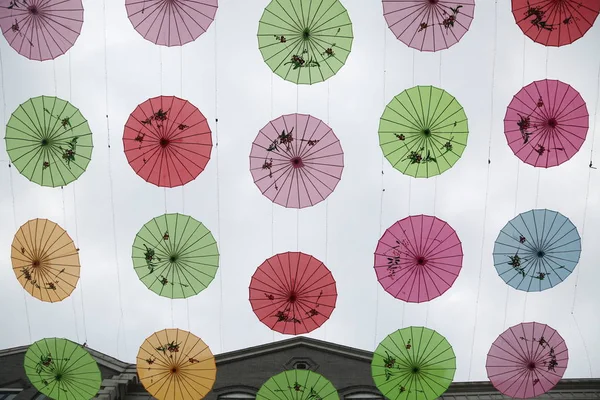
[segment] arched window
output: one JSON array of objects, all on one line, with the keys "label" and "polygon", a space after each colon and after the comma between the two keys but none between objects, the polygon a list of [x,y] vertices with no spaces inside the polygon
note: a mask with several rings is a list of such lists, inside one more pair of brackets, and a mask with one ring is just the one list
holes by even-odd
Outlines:
[{"label": "arched window", "polygon": [[344,396],[344,400],[383,400],[383,397],[379,394],[368,392],[355,392]]},{"label": "arched window", "polygon": [[244,392],[229,392],[218,396],[218,400],[251,400],[249,399],[255,400],[256,396],[252,394]]}]

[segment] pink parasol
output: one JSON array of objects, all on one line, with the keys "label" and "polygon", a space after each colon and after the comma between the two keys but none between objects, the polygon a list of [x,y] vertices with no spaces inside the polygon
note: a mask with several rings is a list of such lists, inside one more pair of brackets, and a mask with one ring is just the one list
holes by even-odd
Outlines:
[{"label": "pink parasol", "polygon": [[158,45],[171,46],[180,46],[193,41],[206,32],[213,21],[218,7],[218,0],[126,0],[125,4],[128,16],[134,28],[146,39]]},{"label": "pink parasol", "polygon": [[65,53],[72,47],[79,36],[82,27],[84,11],[81,0],[1,0],[0,5],[0,27],[8,43],[20,54],[32,60],[42,61],[56,58]]},{"label": "pink parasol", "polygon": [[422,51],[436,51],[446,49],[457,43],[469,29],[474,16],[475,0],[383,0],[383,8],[384,16],[389,27],[397,38],[410,47]]},{"label": "pink parasol", "polygon": [[519,398],[531,398],[539,396],[551,390],[561,379],[567,367],[568,361],[568,350],[563,338],[553,329],[546,325],[534,322],[517,324],[508,329],[495,340],[487,356],[486,367],[489,379],[497,390],[508,396]]},{"label": "pink parasol", "polygon": [[449,289],[457,278],[462,266],[463,255],[461,243],[455,231],[444,221],[432,216],[420,215],[404,218],[388,228],[379,241],[375,253],[375,269],[378,280],[384,289],[393,296],[404,301],[420,303],[431,300],[441,295]]},{"label": "pink parasol", "polygon": [[268,123],[259,133],[253,143],[250,158],[250,169],[255,183],[263,194],[274,202],[288,208],[302,208],[314,205],[322,201],[332,193],[341,178],[343,167],[343,152],[338,139],[329,126],[318,119],[309,115],[299,114],[292,114],[282,116]]},{"label": "pink parasol", "polygon": [[336,283],[330,271],[322,262],[311,256],[300,252],[288,252],[275,255],[268,259],[259,266],[252,277],[249,289],[249,297],[253,310],[259,319],[271,329],[284,334],[302,334],[310,332],[318,328],[329,319],[335,307],[337,296]]},{"label": "pink parasol", "polygon": [[160,96],[148,100],[138,106],[130,116],[125,126],[123,138],[124,149],[128,162],[138,175],[148,182],[161,187],[174,187],[181,186],[195,179],[204,169],[210,159],[212,147],[211,130],[205,117],[196,107],[187,101],[173,96]]},{"label": "pink parasol", "polygon": [[536,81],[521,89],[513,98],[508,107],[504,121],[504,128],[507,141],[514,154],[524,162],[533,166],[546,168],[557,166],[567,161],[577,153],[585,140],[589,125],[589,114],[585,103],[580,94],[570,86],[557,80],[542,80]]}]

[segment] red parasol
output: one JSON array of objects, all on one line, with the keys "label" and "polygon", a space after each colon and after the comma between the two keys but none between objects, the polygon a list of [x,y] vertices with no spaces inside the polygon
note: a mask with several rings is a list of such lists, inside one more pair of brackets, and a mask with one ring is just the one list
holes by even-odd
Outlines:
[{"label": "red parasol", "polygon": [[218,7],[218,0],[126,0],[125,4],[128,16],[134,28],[146,39],[158,45],[171,46],[180,46],[195,40],[207,30],[213,21]]},{"label": "red parasol", "polygon": [[512,12],[517,23],[523,33],[536,42],[548,46],[558,47],[570,44],[584,36],[594,23],[600,11],[600,0],[512,0]]},{"label": "red parasol", "polygon": [[312,256],[298,252],[288,252],[275,255],[260,265],[252,277],[249,289],[249,296],[252,307],[259,320],[273,330],[285,334],[302,334],[310,332],[319,327],[328,320],[335,307],[337,296],[336,283],[329,269],[321,262]]},{"label": "red parasol", "polygon": [[449,48],[460,41],[469,29],[474,16],[475,0],[383,0],[383,10],[385,19],[390,29],[398,39],[410,47],[422,51],[437,51]]},{"label": "red parasol", "polygon": [[546,168],[557,166],[569,160],[578,152],[586,138],[589,125],[589,114],[585,103],[580,94],[570,86],[557,80],[543,80],[534,82],[520,90],[513,98],[507,109],[504,123],[506,139],[514,154],[524,162],[533,166]]},{"label": "red parasol", "polygon": [[56,58],[65,53],[72,47],[79,36],[83,22],[84,12],[81,0],[2,0],[0,4],[0,27],[8,43],[20,54],[32,60],[42,61]]},{"label": "red parasol", "polygon": [[181,186],[195,179],[204,169],[210,159],[212,147],[211,130],[205,117],[196,107],[187,101],[173,96],[161,96],[150,99],[139,105],[130,116],[125,126],[123,141],[125,152],[129,163],[138,175],[148,182],[161,187],[174,187]]},{"label": "red parasol", "polygon": [[539,396],[549,391],[560,381],[567,367],[568,361],[568,350],[563,338],[553,329],[546,325],[534,322],[519,324],[508,329],[495,340],[487,356],[486,367],[489,379],[497,390],[508,396],[518,398],[530,398]]},{"label": "red parasol", "polygon": [[449,289],[457,278],[462,266],[463,255],[461,243],[454,229],[445,222],[433,216],[420,215],[411,216],[397,222],[388,229],[379,240],[375,253],[375,269],[379,282],[386,291],[395,297],[404,301],[417,303],[429,301],[441,295]]},{"label": "red parasol", "polygon": [[339,140],[328,125],[318,119],[309,115],[299,114],[292,114],[282,116],[270,122],[261,130],[253,143],[250,158],[250,168],[255,183],[264,195],[274,202],[288,208],[302,208],[314,205],[322,201],[332,193],[341,178],[343,167],[343,153]]}]

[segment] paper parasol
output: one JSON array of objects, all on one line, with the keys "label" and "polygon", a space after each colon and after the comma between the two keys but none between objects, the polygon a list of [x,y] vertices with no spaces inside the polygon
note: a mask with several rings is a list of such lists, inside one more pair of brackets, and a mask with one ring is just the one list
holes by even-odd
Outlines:
[{"label": "paper parasol", "polygon": [[495,340],[487,356],[486,366],[488,377],[496,389],[508,396],[515,398],[531,398],[539,396],[549,391],[560,381],[567,367],[568,361],[568,350],[563,338],[553,329],[546,325],[534,322],[517,324],[508,329]]},{"label": "paper parasol", "polygon": [[136,173],[146,181],[160,187],[175,187],[184,185],[193,180],[204,170],[211,156],[212,146],[211,130],[205,117],[196,107],[189,102],[173,96],[160,96],[148,100],[137,106],[126,123],[123,138],[124,150],[129,163]]},{"label": "paper parasol", "polygon": [[351,50],[353,39],[352,24],[346,10],[339,0],[272,0],[265,9],[259,23],[258,36],[259,48],[264,60],[274,73],[286,80],[298,84],[313,84],[327,80],[338,72],[346,61]]},{"label": "paper parasol", "polygon": [[8,43],[20,54],[31,60],[41,61],[54,59],[67,52],[74,44],[79,36],[83,23],[84,12],[81,0],[3,0],[0,9],[0,27]]},{"label": "paper parasol", "polygon": [[209,348],[201,339],[189,332],[178,329],[166,329],[150,335],[140,347],[136,361],[137,371],[140,381],[146,390],[154,397],[159,400],[173,400],[202,399],[211,391],[216,377],[216,364],[212,353]]},{"label": "paper parasol", "polygon": [[387,106],[380,120],[379,131],[379,142],[384,155],[394,168],[407,175],[419,178],[427,178],[441,174],[454,166],[463,153],[467,144],[468,132],[468,124],[466,115],[462,107],[455,98],[443,90],[430,86],[417,86],[404,91],[394,98]]},{"label": "paper parasol", "polygon": [[445,222],[433,216],[420,215],[404,218],[388,228],[379,241],[375,253],[375,270],[379,281],[383,288],[394,297],[409,302],[423,302],[431,300],[441,295],[450,288],[460,273],[463,258],[462,245],[454,229]]},{"label": "paper parasol", "polygon": [[378,346],[373,355],[371,366],[373,379],[377,387],[383,395],[390,399],[432,400],[436,399],[446,391],[452,382],[456,368],[456,359],[453,349],[446,339],[435,331],[424,327],[408,327],[399,330],[387,336]]},{"label": "paper parasol", "polygon": [[66,185],[78,179],[85,171],[90,161],[93,147],[91,131],[87,121],[82,115],[79,110],[66,101],[55,97],[40,96],[29,100],[19,106],[9,119],[6,129],[6,148],[11,161],[21,174],[31,181],[43,186],[57,187]]},{"label": "paper parasol", "polygon": [[589,124],[589,117],[586,105],[580,94],[570,86],[557,80],[543,80],[534,82],[520,90],[513,98],[507,109],[504,121],[505,136],[512,151],[522,161],[535,167],[553,167],[561,164],[572,158],[579,151],[587,135]]},{"label": "paper parasol", "polygon": [[270,378],[261,387],[256,395],[256,400],[339,400],[339,396],[336,389],[331,382],[321,375],[312,371],[295,369],[282,372]]},{"label": "paper parasol", "polygon": [[494,245],[493,254],[494,264],[499,275],[507,284],[516,289],[529,292],[540,291],[552,288],[567,278],[575,268],[579,260],[581,252],[581,239],[575,226],[569,219],[557,212],[544,209],[536,209],[522,213],[507,223],[500,232]]},{"label": "paper parasol", "polygon": [[321,262],[312,256],[298,252],[289,252],[276,255],[268,259],[258,267],[251,280],[249,291],[249,297],[253,310],[259,319],[271,329],[284,334],[303,334],[315,330],[328,320],[335,307],[337,298],[336,283],[329,269]]},{"label": "paper parasol", "polygon": [[210,284],[216,275],[219,263],[219,256],[217,244],[211,232],[200,222],[189,216],[180,214],[164,214],[146,223],[137,234],[133,244],[132,255],[134,268],[140,279],[150,290],[161,296],[171,298],[185,298],[198,294]]},{"label": "paper parasol", "polygon": [[512,0],[512,11],[516,22],[523,33],[535,42],[548,46],[556,47],[570,44],[584,36],[594,23],[600,11],[600,0]]},{"label": "paper parasol", "polygon": [[80,263],[78,251],[68,233],[55,223],[45,219],[36,219],[29,221],[19,228],[14,238],[11,249],[12,268],[19,282],[27,292],[38,299],[47,302],[56,302],[61,301],[68,297],[76,287],[80,274]]},{"label": "paper parasol", "polygon": [[82,346],[67,339],[51,338],[44,338],[30,345],[25,355],[24,368],[28,379],[37,390],[52,399],[67,400],[86,400],[95,397],[100,389],[102,380],[101,373],[95,360]]},{"label": "paper parasol", "polygon": [[250,169],[255,183],[263,195],[278,204],[288,208],[302,208],[312,206],[326,199],[334,190],[341,178],[344,165],[343,153],[339,140],[329,126],[318,119],[309,115],[299,114],[292,114],[282,116],[270,122],[260,131],[252,145],[250,157]]},{"label": "paper parasol", "polygon": [[448,48],[459,42],[469,29],[474,16],[475,0],[383,0],[383,10],[386,21],[390,29],[398,39],[410,47],[422,51],[436,51]]},{"label": "paper parasol", "polygon": [[214,19],[218,8],[218,0],[126,0],[125,5],[129,19],[136,31],[147,40],[158,45],[169,46],[180,46],[193,41],[206,32]]}]

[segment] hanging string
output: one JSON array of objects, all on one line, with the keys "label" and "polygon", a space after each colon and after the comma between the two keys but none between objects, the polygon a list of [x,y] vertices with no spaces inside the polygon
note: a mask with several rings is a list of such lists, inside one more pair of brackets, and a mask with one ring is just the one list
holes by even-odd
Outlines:
[{"label": "hanging string", "polygon": [[[383,53],[382,96],[384,111],[386,106],[386,99],[387,71],[386,67],[387,63],[387,26],[384,26],[383,33]],[[385,186],[384,185],[384,156],[382,152],[381,159],[381,178],[380,201],[379,228],[379,236],[381,237],[383,230],[383,210]],[[377,346],[378,328],[379,310],[380,285],[378,281],[375,283],[376,297],[375,315],[374,334],[374,341],[373,348],[376,350]]]},{"label": "hanging string", "polygon": [[[329,250],[328,246],[329,226],[329,196],[325,202],[325,265],[328,266],[328,256]],[[328,79],[327,84],[327,105],[326,118],[327,118],[326,122],[329,127],[330,125],[330,82]],[[323,324],[323,330],[324,340],[327,340],[327,324]]]},{"label": "hanging string", "polygon": [[[183,84],[183,46],[179,46],[180,60],[180,86],[179,91],[181,99],[184,99],[183,90],[184,85]],[[189,302],[189,298],[185,298],[186,306],[187,328],[191,332],[190,311]],[[182,214],[185,214],[185,185],[181,185],[181,206]]]},{"label": "hanging string", "polygon": [[[275,253],[275,249],[274,251],[275,245],[274,218],[275,203],[271,201],[271,251],[270,255],[273,256]],[[274,101],[273,72],[270,75],[270,121],[273,120],[273,115]],[[276,341],[275,340],[275,331],[271,329],[272,338],[272,342]]]},{"label": "hanging string", "polygon": [[[4,67],[2,53],[0,50],[0,79],[2,87],[3,118],[3,123],[6,127],[7,120],[6,113],[7,115],[6,93],[5,95],[6,89],[4,77]],[[9,182],[11,193],[11,199],[12,203],[13,215],[14,231],[17,232],[19,226],[17,221],[16,212],[16,204],[14,192],[13,179],[13,174],[10,161],[8,162],[9,172]],[[32,343],[32,338],[31,327],[27,297],[26,291],[24,289],[23,296],[28,332],[28,343]]]},{"label": "hanging string", "polygon": [[[77,316],[75,303],[74,296],[70,296],[69,302],[71,303],[72,307],[74,322],[76,338],[77,338],[77,343],[80,343],[79,336],[77,321]],[[66,207],[65,192],[64,187],[61,187],[62,206],[63,216],[63,229],[67,230],[67,216]],[[69,97],[69,101],[71,100]]]},{"label": "hanging string", "polygon": [[[521,160],[517,157],[515,157],[517,166],[516,182],[514,200],[513,217],[517,215],[518,200],[520,177],[520,170]],[[524,87],[525,80],[526,50],[526,37],[527,36],[523,35],[523,43],[522,66],[522,78],[521,87]],[[510,293],[510,285],[506,285],[505,305],[504,312],[503,329],[506,329],[507,320],[508,316],[508,308]]]},{"label": "hanging string", "polygon": [[[214,99],[215,115],[215,137],[216,143],[215,145],[216,155],[215,159],[216,163],[216,177],[217,215],[217,240],[220,246],[222,244],[220,240],[221,236],[220,203],[220,192],[219,153],[218,102],[218,23],[214,20],[214,29],[215,33],[214,38],[214,49],[215,71],[214,79],[215,95]],[[223,283],[223,275],[222,258],[221,256],[219,269],[220,277],[220,295],[219,318],[219,332],[221,352],[224,352],[223,317],[224,308]],[[219,253],[223,253],[222,249]]]},{"label": "hanging string", "polygon": [[118,295],[118,300],[120,311],[120,316],[117,331],[117,357],[120,358],[119,341],[121,334],[121,330],[123,327],[123,339],[126,349],[127,344],[124,326],[125,322],[123,307],[121,286],[120,267],[118,255],[117,235],[114,199],[114,191],[112,171],[111,141],[110,132],[109,109],[108,71],[107,54],[107,29],[106,6],[106,0],[103,0],[103,13],[104,35],[104,45],[105,93],[106,125],[107,134],[108,156],[108,169],[110,192],[113,237],[114,253],[116,270]]},{"label": "hanging string", "polygon": [[[588,174],[582,225],[581,241],[585,244],[585,233],[587,217],[591,179],[591,175],[593,167],[593,157],[595,137],[598,130],[598,110],[600,107],[600,66],[599,64],[597,79],[597,90],[594,115],[593,120],[594,131],[591,136],[590,162],[589,163]],[[589,369],[590,377],[593,377],[591,362],[587,345],[574,312],[575,309],[580,276],[581,266],[575,270],[575,281],[571,311],[571,315],[583,345],[585,351]]]},{"label": "hanging string", "polygon": [[[296,247],[296,251],[299,251],[299,233],[300,229],[299,228],[299,220],[300,222],[299,214],[300,210],[298,207],[296,210],[296,236],[297,240]],[[297,83],[296,87],[297,101],[296,114],[300,113],[299,112],[299,86]],[[297,117],[296,115],[296,119],[297,121]]]},{"label": "hanging string", "polygon": [[471,379],[472,365],[474,353],[474,347],[477,327],[479,306],[480,297],[485,243],[489,190],[490,174],[492,133],[494,125],[494,105],[495,79],[497,40],[497,36],[498,14],[497,10],[498,6],[498,0],[495,0],[494,11],[494,36],[492,54],[493,52],[491,81],[490,120],[488,144],[488,162],[484,203],[484,211],[482,227],[482,237],[481,244],[480,263],[478,277],[478,284],[475,307],[475,317],[472,334],[472,343],[470,348],[468,380],[469,382]]},{"label": "hanging string", "polygon": [[[83,323],[84,337],[84,342],[86,345],[88,340],[87,335],[87,329],[85,313],[84,300],[83,281],[80,276],[79,282],[79,286],[81,305]],[[77,211],[76,190],[75,186],[73,183],[73,211],[74,215],[75,235],[76,245],[79,246],[78,225]]]}]

